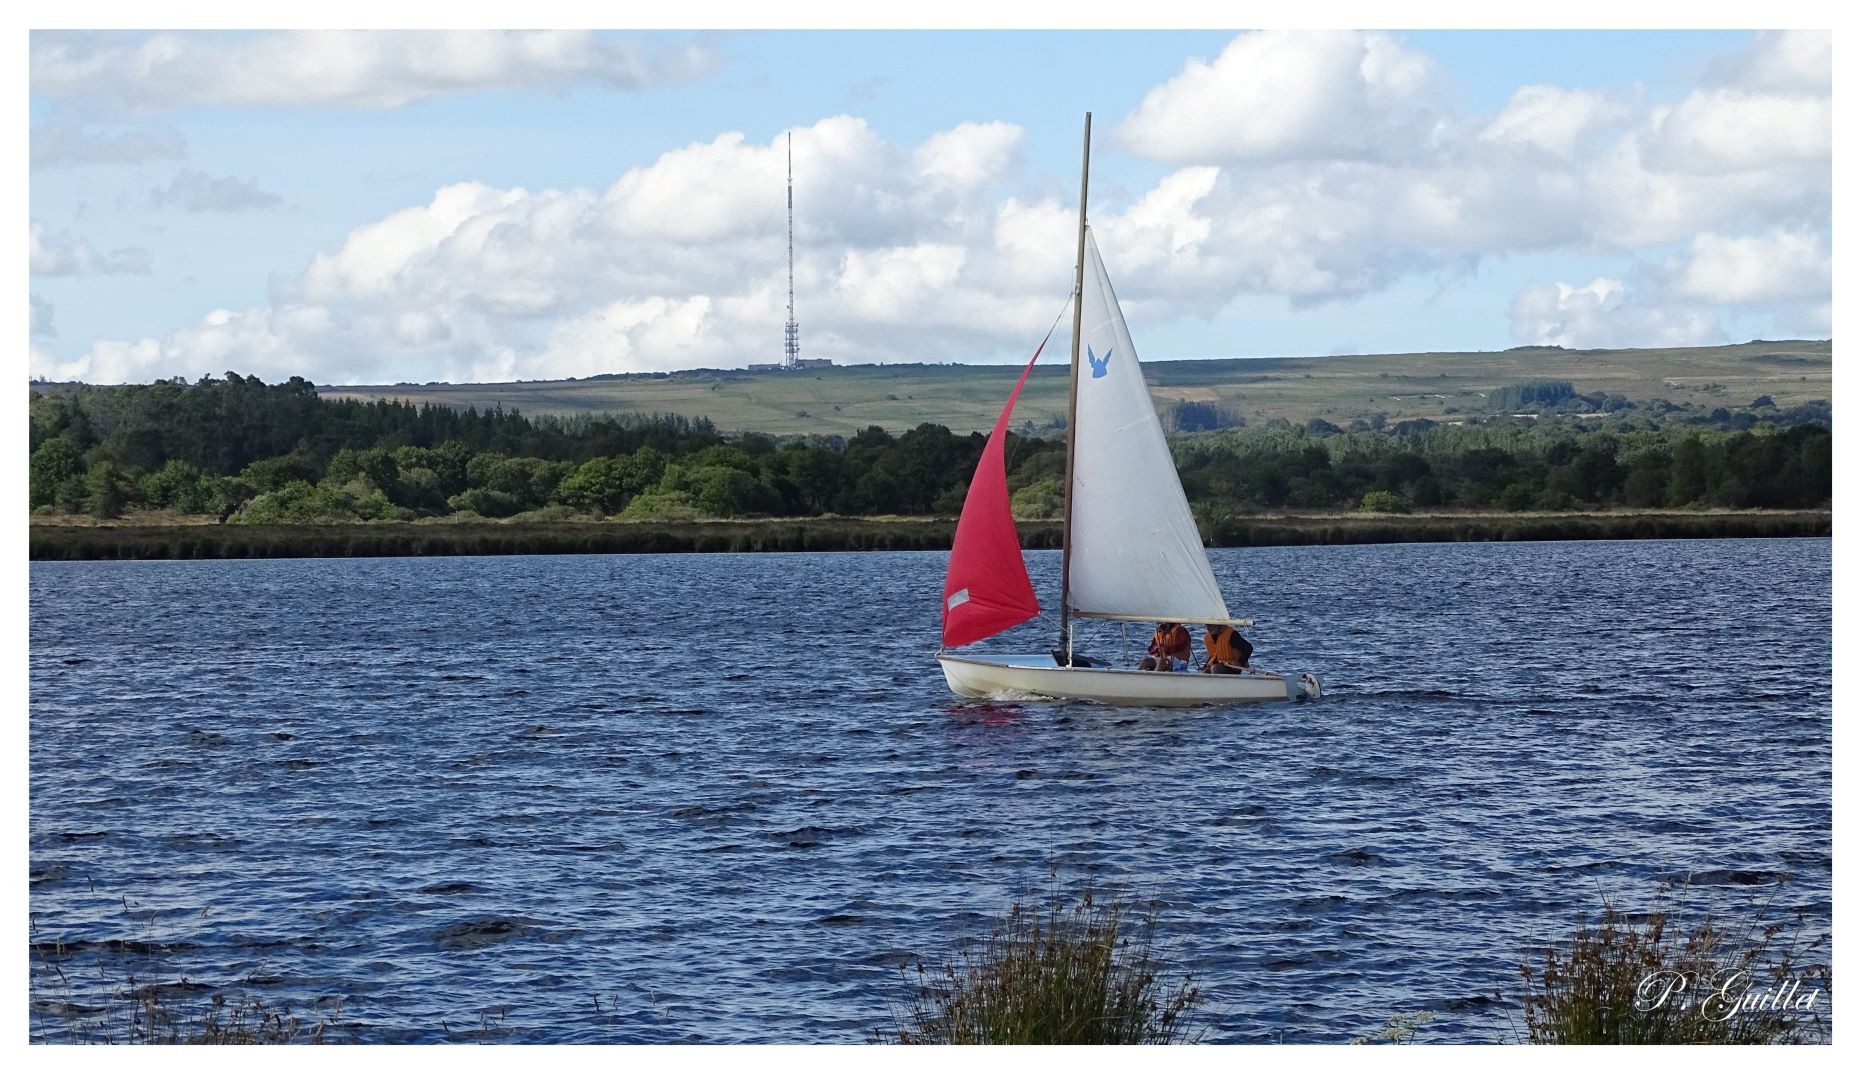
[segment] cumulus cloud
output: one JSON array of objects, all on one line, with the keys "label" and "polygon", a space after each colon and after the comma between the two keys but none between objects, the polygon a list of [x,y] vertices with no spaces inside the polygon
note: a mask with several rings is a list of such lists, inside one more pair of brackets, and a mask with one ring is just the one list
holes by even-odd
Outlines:
[{"label": "cumulus cloud", "polygon": [[708,295],[680,297],[655,296],[637,300],[624,299],[607,303],[557,326],[535,363],[525,363],[516,353],[507,350],[474,368],[474,374],[490,380],[506,380],[537,366],[561,370],[563,376],[585,376],[617,369],[675,369],[706,365],[713,355],[709,337],[726,327],[717,323],[715,304]]},{"label": "cumulus cloud", "polygon": [[1574,158],[1586,138],[1626,118],[1628,108],[1595,91],[1565,88],[1552,85],[1535,84],[1522,87],[1516,91],[1501,112],[1490,121],[1479,134],[1481,141],[1491,144],[1525,148],[1562,160]]},{"label": "cumulus cloud", "polygon": [[1523,343],[1581,348],[1654,347],[1724,343],[1724,334],[1713,311],[1696,307],[1667,305],[1639,300],[1620,279],[1599,277],[1584,285],[1535,283],[1522,288],[1510,308],[1513,337]]},{"label": "cumulus cloud", "polygon": [[1650,120],[1647,141],[1651,158],[1667,171],[1716,173],[1768,169],[1779,165],[1825,163],[1831,158],[1832,102],[1827,94],[1813,96],[1753,93],[1737,89],[1698,90],[1674,107],[1658,109]]},{"label": "cumulus cloud", "polygon": [[186,153],[186,141],[179,131],[166,127],[136,128],[106,132],[63,121],[48,121],[32,128],[30,135],[30,169],[37,170],[48,168],[114,164],[135,164],[157,160],[183,158]]},{"label": "cumulus cloud", "polygon": [[1701,231],[1806,221],[1826,229],[1830,187],[1827,35],[1764,35],[1716,68],[1714,79],[1675,102],[1639,107],[1596,91],[1537,84],[1521,87],[1496,115],[1483,119],[1455,114],[1444,105],[1434,64],[1386,34],[1273,31],[1239,35],[1213,64],[1191,61],[1183,73],[1151,92],[1117,130],[1121,143],[1141,154],[1175,164],[1216,166],[1251,183],[1287,183],[1313,205],[1352,202],[1373,208],[1365,224],[1412,241],[1418,250],[1484,254],[1571,244],[1620,249],[1686,240]]},{"label": "cumulus cloud", "polygon": [[192,169],[183,169],[167,186],[150,190],[150,201],[156,206],[182,209],[191,212],[222,212],[274,208],[283,205],[283,199],[277,194],[264,190],[251,181],[235,177],[217,177]]},{"label": "cumulus cloud", "polygon": [[[1149,95],[1117,131],[1127,146],[1176,165],[1146,188],[1094,201],[1092,222],[1133,322],[1218,316],[1240,296],[1274,296],[1298,307],[1355,300],[1416,276],[1454,279],[1499,254],[1563,250],[1621,254],[1625,268],[1588,283],[1537,282],[1518,294],[1508,313],[1519,341],[1591,346],[1702,342],[1717,337],[1722,307],[1810,325],[1828,321],[1830,169],[1813,151],[1738,161],[1727,147],[1674,156],[1683,115],[1731,98],[1827,103],[1827,78],[1787,69],[1823,56],[1814,39],[1766,34],[1677,101],[1655,104],[1567,86],[1526,85],[1492,115],[1462,116],[1443,104],[1434,63],[1387,34],[1243,33],[1211,64],[1197,61]],[[700,366],[732,366],[779,357],[785,300],[784,143],[730,132],[669,150],[598,189],[536,189],[464,181],[355,229],[273,284],[272,306],[218,312],[149,344],[166,373],[266,368],[329,382],[530,378]],[[804,353],[853,361],[1001,359],[1020,350],[1068,291],[1076,207],[1068,196],[1016,190],[1024,132],[1008,122],[962,122],[914,146],[894,144],[855,116],[833,116],[794,131],[799,311]],[[1234,115],[1266,100],[1257,70],[1271,70],[1286,101],[1258,123]],[[96,358],[99,368],[124,369],[152,352],[123,345]]]},{"label": "cumulus cloud", "polygon": [[1783,31],[1759,31],[1749,48],[1711,64],[1706,81],[1712,85],[1733,87],[1755,92],[1813,96],[1827,96],[1832,88],[1832,34],[1823,30],[1787,30]]},{"label": "cumulus cloud", "polygon": [[1826,301],[1798,307],[1787,306],[1777,312],[1775,320],[1780,330],[1778,334],[1795,338],[1828,339],[1832,337],[1832,303]]},{"label": "cumulus cloud", "polygon": [[192,107],[281,107],[393,108],[445,94],[491,89],[561,92],[586,84],[628,90],[701,77],[716,68],[719,57],[704,45],[663,46],[639,37],[568,30],[514,31],[480,30],[400,31],[370,30],[313,30],[279,32],[33,33],[30,51],[31,92],[55,99],[83,99],[131,111],[168,111]]},{"label": "cumulus cloud", "polygon": [[1713,65],[1704,84],[1674,106],[1654,109],[1644,139],[1648,156],[1666,170],[1712,174],[1745,171],[1768,171],[1793,165],[1828,165],[1832,142],[1832,58],[1830,33],[1823,31],[1760,32],[1748,48]]},{"label": "cumulus cloud", "polygon": [[[273,307],[218,311],[147,346],[96,353],[96,368],[123,371],[146,359],[188,374],[232,368],[315,373],[326,381],[514,378],[746,363],[779,355],[786,283],[784,140],[756,144],[733,132],[665,153],[653,163],[629,170],[604,190],[503,188],[468,182],[442,187],[429,201],[360,226],[275,287]],[[839,115],[793,132],[797,169],[798,266],[804,351],[852,360],[940,360],[991,355],[1008,339],[1017,347],[1035,320],[1051,319],[1066,291],[1071,255],[1067,209],[1053,202],[1001,214],[986,192],[1012,163],[1023,132],[1007,124],[967,124],[931,137],[957,159],[887,143],[859,119]],[[1041,247],[1032,264],[1022,256],[1030,240]],[[1057,227],[1029,227],[1026,213]]]},{"label": "cumulus cloud", "polygon": [[29,299],[29,336],[34,339],[55,337],[57,333],[54,323],[54,306],[37,294],[30,294]]},{"label": "cumulus cloud", "polygon": [[148,251],[135,247],[122,248],[107,254],[101,253],[87,242],[66,232],[48,233],[42,221],[32,220],[29,232],[29,266],[32,276],[74,276],[124,273],[145,274],[150,271]]},{"label": "cumulus cloud", "polygon": [[1022,129],[1012,124],[997,121],[986,123],[966,122],[949,131],[939,133],[926,140],[914,153],[914,160],[920,173],[932,182],[958,190],[968,190],[999,179],[1016,163],[1024,137]]},{"label": "cumulus cloud", "polygon": [[1511,331],[1517,342],[1581,347],[1660,346],[1721,341],[1720,312],[1771,313],[1778,335],[1825,337],[1830,333],[1831,254],[1825,235],[1780,227],[1761,234],[1730,236],[1707,232],[1697,235],[1685,250],[1658,263],[1641,262],[1631,265],[1628,280],[1602,276],[1583,286],[1565,282],[1529,284],[1516,295],[1511,306]]},{"label": "cumulus cloud", "polygon": [[1407,155],[1426,144],[1433,125],[1431,96],[1441,74],[1435,61],[1383,33],[1272,30],[1238,35],[1212,63],[1193,58],[1177,76],[1153,90],[1115,129],[1119,141],[1133,152],[1170,164],[1378,158]]},{"label": "cumulus cloud", "polygon": [[1668,265],[1668,288],[1677,297],[1721,304],[1746,304],[1780,302],[1811,302],[1827,298],[1831,285],[1831,251],[1823,236],[1806,231],[1778,229],[1762,235],[1732,236],[1704,233],[1696,237],[1684,257],[1675,259]]},{"label": "cumulus cloud", "polygon": [[90,383],[128,383],[147,382],[170,373],[160,346],[156,341],[147,339],[132,342],[100,339],[94,342],[88,352],[76,359],[64,360],[35,345],[29,350],[30,376],[55,381],[84,381]]}]

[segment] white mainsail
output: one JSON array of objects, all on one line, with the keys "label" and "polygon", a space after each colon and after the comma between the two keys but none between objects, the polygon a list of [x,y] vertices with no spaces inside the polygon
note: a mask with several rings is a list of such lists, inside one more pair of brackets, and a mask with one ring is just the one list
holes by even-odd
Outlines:
[{"label": "white mainsail", "polygon": [[1193,623],[1220,621],[1230,617],[1195,524],[1146,385],[1131,338],[1093,238],[1088,229],[1082,290],[1077,414],[1068,435],[1076,442],[1072,490],[1069,605],[1081,616],[1154,619]]}]

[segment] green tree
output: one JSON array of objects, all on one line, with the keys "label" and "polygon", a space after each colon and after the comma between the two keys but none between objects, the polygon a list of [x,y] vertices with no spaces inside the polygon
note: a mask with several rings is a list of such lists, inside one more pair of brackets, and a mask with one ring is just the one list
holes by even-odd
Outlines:
[{"label": "green tree", "polygon": [[1501,493],[1497,501],[1500,508],[1507,511],[1525,511],[1531,509],[1537,501],[1540,490],[1528,481],[1520,480],[1509,484]]},{"label": "green tree", "polygon": [[643,490],[632,483],[634,473],[630,458],[600,457],[586,461],[560,481],[554,496],[556,501],[569,506],[603,515],[618,513],[634,495]]},{"label": "green tree", "polygon": [[90,466],[85,477],[87,493],[85,503],[86,508],[93,517],[100,519],[112,519],[120,517],[129,501],[130,482],[113,462],[101,461]]},{"label": "green tree", "polygon": [[490,518],[503,518],[518,514],[523,508],[516,498],[507,493],[487,488],[470,488],[447,499],[447,507],[454,512],[467,512]]},{"label": "green tree", "polygon": [[1048,477],[1024,486],[1011,496],[1011,510],[1014,517],[1022,520],[1058,518],[1064,511],[1064,486],[1060,478]]},{"label": "green tree", "polygon": [[1705,447],[1697,436],[1689,436],[1676,444],[1673,451],[1665,500],[1669,507],[1685,507],[1705,500],[1710,488],[1710,479]]},{"label": "green tree", "polygon": [[684,492],[652,489],[634,498],[623,512],[623,517],[629,520],[646,521],[688,521],[697,519],[701,515],[690,495]]},{"label": "green tree", "polygon": [[397,479],[386,497],[395,505],[418,513],[433,513],[445,509],[447,499],[442,478],[433,470],[423,466],[400,467]]},{"label": "green tree", "polygon": [[1659,507],[1665,504],[1671,479],[1672,456],[1666,450],[1654,449],[1642,453],[1629,466],[1622,487],[1622,500],[1631,507]]},{"label": "green tree", "polygon": [[83,471],[80,454],[69,439],[62,435],[56,435],[44,440],[31,455],[29,465],[29,500],[32,508],[59,503],[61,491],[65,493],[65,501],[70,501],[72,490],[67,487],[75,478],[79,478]]},{"label": "green tree", "polygon": [[1573,459],[1569,466],[1573,497],[1580,501],[1599,504],[1612,502],[1621,486],[1625,472],[1618,464],[1615,457],[1616,443],[1612,437],[1599,436]]},{"label": "green tree", "polygon": [[191,465],[178,459],[170,459],[162,468],[142,478],[138,484],[140,499],[151,506],[171,508],[184,514],[200,514],[214,509],[212,486],[198,470]]},{"label": "green tree", "polygon": [[1360,511],[1372,513],[1386,513],[1405,514],[1410,512],[1410,505],[1401,495],[1381,489],[1368,492],[1363,496],[1359,507]]},{"label": "green tree", "polygon": [[278,491],[294,481],[314,482],[322,476],[321,469],[313,458],[300,453],[259,459],[250,464],[239,475],[260,491]]}]

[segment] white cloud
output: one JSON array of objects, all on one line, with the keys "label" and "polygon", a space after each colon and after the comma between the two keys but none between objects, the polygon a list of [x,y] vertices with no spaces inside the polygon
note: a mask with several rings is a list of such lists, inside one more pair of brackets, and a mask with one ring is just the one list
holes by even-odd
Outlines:
[{"label": "white cloud", "polygon": [[173,368],[165,359],[160,344],[151,338],[132,342],[99,339],[80,359],[64,361],[35,346],[30,351],[30,376],[55,381],[80,380],[91,383],[123,383],[146,382],[167,375]]},{"label": "white cloud", "polygon": [[[1806,221],[1826,229],[1830,187],[1827,35],[1764,35],[1720,66],[1714,81],[1671,103],[1638,106],[1596,91],[1537,84],[1521,87],[1496,115],[1483,119],[1454,115],[1435,88],[1442,80],[1432,61],[1386,35],[1349,32],[1303,33],[1273,31],[1239,35],[1212,64],[1193,59],[1180,75],[1152,91],[1116,131],[1134,152],[1172,163],[1216,166],[1255,185],[1278,185],[1316,212],[1351,203],[1372,211],[1354,215],[1370,234],[1340,234],[1340,245],[1400,238],[1421,261],[1568,245],[1618,249],[1687,240],[1702,230],[1741,230]],[[1314,222],[1312,232],[1337,235],[1345,226]],[[1785,77],[1794,64],[1809,70]]]},{"label": "white cloud", "polygon": [[1131,151],[1166,163],[1253,162],[1401,157],[1423,148],[1432,132],[1431,92],[1440,75],[1434,60],[1379,32],[1269,30],[1238,35],[1212,63],[1192,58],[1179,75],[1155,89],[1116,128],[1117,139]]},{"label": "white cloud", "polygon": [[1825,164],[1831,158],[1832,102],[1829,96],[1759,94],[1733,89],[1698,90],[1672,108],[1657,109],[1651,118],[1647,138],[1649,157],[1667,171],[1686,173],[1713,173],[1765,169],[1794,164]]},{"label": "white cloud", "polygon": [[[1218,316],[1242,296],[1274,296],[1296,306],[1352,301],[1416,276],[1453,280],[1506,253],[1556,251],[1621,254],[1628,269],[1588,284],[1535,283],[1510,308],[1520,341],[1602,345],[1703,341],[1719,333],[1719,306],[1813,326],[1828,296],[1830,173],[1826,158],[1671,160],[1676,115],[1732,94],[1817,101],[1814,77],[1783,79],[1770,55],[1805,52],[1794,37],[1762,37],[1681,102],[1655,105],[1581,89],[1527,85],[1492,116],[1455,116],[1438,102],[1434,63],[1384,34],[1241,34],[1214,64],[1197,64],[1151,93],[1119,130],[1139,150],[1184,163],[1145,188],[1094,200],[1093,225],[1135,323]],[[165,373],[268,369],[334,382],[541,377],[766,361],[779,356],[785,303],[784,142],[728,133],[668,150],[601,189],[528,189],[465,181],[355,229],[272,286],[273,307],[211,316],[160,341]],[[1020,351],[1069,290],[1076,210],[1063,184],[1002,192],[1018,179],[1024,132],[1008,122],[962,123],[912,146],[891,143],[857,117],[840,115],[795,129],[798,312],[804,353],[850,361],[999,359]],[[1286,74],[1285,105],[1260,124],[1238,123],[1229,112],[1265,93],[1248,64]]]},{"label": "white cloud", "polygon": [[[310,373],[322,382],[533,377],[647,369],[740,365],[778,355],[786,289],[782,139],[757,145],[729,132],[630,170],[604,190],[528,190],[465,182],[440,189],[429,202],[364,225],[312,260],[298,277],[277,282],[273,310],[218,311],[160,341],[160,360],[189,375],[226,369]],[[933,136],[937,145],[967,148],[959,170],[921,168],[922,155],[887,143],[856,118],[832,117],[793,132],[797,162],[798,266],[804,352],[856,360],[973,358],[1007,342],[1018,347],[1034,318],[1051,318],[1070,274],[1070,228],[1057,205],[1041,209],[1062,223],[1032,272],[1020,255],[1018,221],[1000,218],[984,194],[1012,166],[1022,132],[1007,125],[970,125]],[[98,369],[129,369],[117,348],[94,355]]]},{"label": "white cloud", "polygon": [[157,206],[179,208],[191,212],[225,212],[280,207],[283,203],[282,197],[259,187],[255,182],[235,177],[217,177],[192,169],[184,169],[165,187],[150,191],[151,202]]},{"label": "white cloud", "polygon": [[149,270],[149,259],[147,250],[132,247],[119,249],[107,254],[101,253],[83,239],[64,232],[53,233],[46,231],[43,221],[31,220],[29,232],[29,269],[33,276],[75,276],[105,274],[146,274]]},{"label": "white cloud", "polygon": [[1525,286],[1514,299],[1510,310],[1513,338],[1521,343],[1583,348],[1659,347],[1724,343],[1724,333],[1711,310],[1638,301],[1621,279],[1599,277],[1584,285],[1535,283]]},{"label": "white cloud", "polygon": [[987,123],[964,122],[953,129],[934,135],[917,148],[913,156],[919,171],[933,182],[960,191],[970,191],[981,185],[998,180],[1016,163],[1025,132],[1013,124],[996,121]]},{"label": "white cloud", "polygon": [[1586,137],[1627,117],[1628,109],[1595,91],[1567,89],[1553,85],[1535,84],[1518,88],[1501,112],[1480,132],[1479,138],[1486,143],[1526,148],[1566,161],[1575,156]]},{"label": "white cloud", "polygon": [[1825,31],[1759,32],[1750,47],[1713,65],[1705,84],[1673,106],[1653,109],[1644,139],[1646,156],[1666,171],[1709,174],[1742,171],[1772,171],[1795,165],[1826,167],[1832,150],[1832,36]]},{"label": "white cloud", "polygon": [[[667,298],[658,297],[612,302],[562,325],[554,332],[536,365],[559,371],[558,376],[586,376],[622,368],[636,370],[676,369],[720,364],[712,315],[712,301],[707,297]],[[502,381],[531,370],[512,353],[475,369],[474,375]]]},{"label": "white cloud", "polygon": [[873,322],[938,320],[937,303],[954,288],[965,260],[965,249],[953,244],[924,243],[911,246],[849,252],[836,281],[841,301],[850,313]]},{"label": "white cloud", "polygon": [[1573,178],[1582,190],[1581,211],[1577,218],[1585,238],[1599,248],[1630,249],[1656,244],[1687,241],[1700,230],[1745,228],[1806,219],[1828,220],[1830,174],[1827,167],[1785,166],[1767,170],[1737,171],[1717,175],[1671,171],[1646,155],[1641,138],[1630,134],[1586,164]]},{"label": "white cloud", "polygon": [[165,127],[130,129],[113,132],[104,132],[65,122],[49,121],[32,128],[30,134],[30,166],[32,170],[60,167],[113,164],[134,164],[163,159],[178,159],[186,155],[186,141],[179,131]]},{"label": "white cloud", "polygon": [[1600,277],[1583,286],[1565,282],[1528,284],[1515,297],[1510,309],[1512,335],[1517,342],[1578,347],[1664,346],[1724,341],[1719,313],[1731,311],[1770,313],[1779,335],[1826,338],[1830,333],[1831,256],[1825,237],[1812,232],[1779,228],[1761,234],[1740,236],[1701,233],[1681,252],[1658,263],[1637,263],[1626,278]]},{"label": "white cloud", "polygon": [[489,30],[388,31],[382,30],[309,30],[279,32],[33,33],[30,47],[31,92],[53,98],[97,101],[129,111],[165,111],[193,107],[284,107],[393,108],[444,94],[490,89],[560,92],[587,84],[628,90],[699,77],[716,68],[717,56],[703,46],[661,47],[636,37],[571,30],[511,31]]},{"label": "white cloud", "polygon": [[272,309],[214,310],[194,325],[173,332],[162,344],[164,360],[186,362],[185,372],[192,375],[235,370],[280,379],[322,366],[342,367],[344,343],[360,342],[355,335],[340,332],[335,314],[320,306],[288,304]]},{"label": "white cloud", "polygon": [[428,205],[402,210],[382,220],[354,229],[336,252],[316,254],[301,281],[302,293],[312,300],[325,302],[370,298],[387,290],[419,257],[430,256],[464,224],[529,197],[523,190],[499,191],[480,183],[460,183],[440,189]]},{"label": "white cloud", "polygon": [[46,338],[54,338],[57,334],[54,321],[54,307],[50,302],[36,294],[29,294],[29,335],[31,339]]},{"label": "white cloud", "polygon": [[1736,87],[1755,92],[1820,96],[1830,95],[1832,84],[1832,34],[1825,30],[1758,31],[1751,47],[1712,65],[1708,80],[1711,84]]},{"label": "white cloud", "polygon": [[1675,259],[1669,266],[1668,288],[1676,297],[1720,304],[1739,304],[1813,301],[1827,298],[1831,284],[1831,251],[1821,234],[1779,229],[1762,235],[1733,237],[1709,233],[1698,234],[1684,258]]},{"label": "white cloud", "polygon": [[1826,301],[1802,307],[1785,307],[1776,313],[1776,322],[1781,330],[1779,334],[1798,338],[1821,339],[1832,339],[1832,303]]}]

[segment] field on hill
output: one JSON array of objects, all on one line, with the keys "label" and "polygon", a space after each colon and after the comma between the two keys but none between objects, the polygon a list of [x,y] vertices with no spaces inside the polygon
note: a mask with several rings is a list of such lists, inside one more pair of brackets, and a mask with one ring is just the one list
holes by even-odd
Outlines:
[{"label": "field on hill", "polygon": [[[1831,396],[1831,341],[1756,341],[1732,346],[1618,350],[1513,349],[1508,351],[1145,362],[1146,375],[1161,411],[1178,401],[1209,403],[1230,409],[1251,423],[1279,416],[1298,423],[1318,416],[1341,425],[1380,412],[1390,421],[1484,411],[1486,394],[1502,386],[1538,379],[1568,380],[1579,393],[1605,392],[1635,399],[1740,407],[1765,394],[1784,407]],[[675,414],[708,418],[724,431],[760,431],[778,435],[849,434],[875,424],[896,432],[929,421],[963,432],[989,429],[1020,367],[976,365],[859,365],[788,372],[717,370],[602,376],[578,380],[456,385],[447,384],[321,387],[325,398],[392,399],[485,409],[498,405],[532,415],[619,412]],[[1065,412],[1067,379],[1064,357],[1038,365],[1016,409],[1017,425],[1050,426]]]}]

